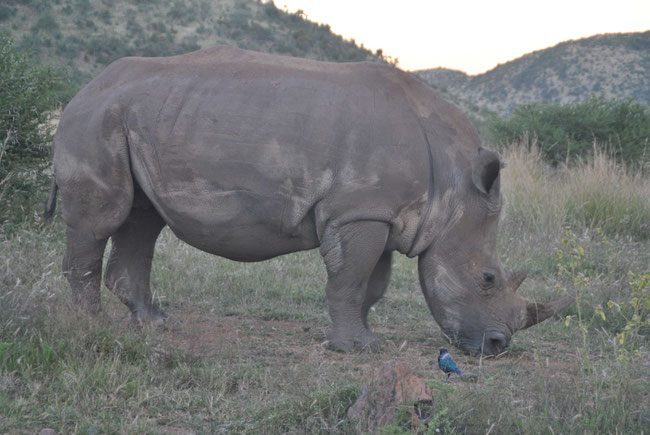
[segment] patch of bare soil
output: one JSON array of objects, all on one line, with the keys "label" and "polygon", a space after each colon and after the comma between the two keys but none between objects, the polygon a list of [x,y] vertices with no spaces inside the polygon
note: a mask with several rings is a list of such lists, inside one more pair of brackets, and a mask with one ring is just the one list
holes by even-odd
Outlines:
[{"label": "patch of bare soil", "polygon": [[[225,364],[253,360],[270,367],[287,369],[302,364],[304,370],[313,370],[325,379],[328,372],[339,374],[357,382],[367,379],[379,367],[387,361],[403,362],[426,378],[446,381],[446,375],[437,369],[437,356],[441,347],[449,347],[436,331],[432,331],[430,339],[422,339],[422,332],[396,328],[374,328],[383,342],[382,349],[376,353],[353,352],[348,354],[326,350],[326,328],[312,323],[281,320],[263,320],[241,316],[224,316],[211,313],[201,313],[187,310],[174,313],[179,321],[178,327],[166,332],[164,336],[173,347],[197,356],[218,358]],[[455,360],[467,376],[462,379],[453,376],[450,382],[469,388],[497,373],[520,372],[535,372],[542,368],[556,374],[566,373],[576,362],[558,359],[539,358],[534,351],[509,351],[496,358],[479,358],[463,354],[458,350],[451,348]]]},{"label": "patch of bare soil", "polygon": [[[559,343],[550,343],[538,340],[520,343],[526,347],[516,346],[497,357],[477,357],[464,354],[447,343],[436,328],[428,332],[391,326],[372,328],[383,342],[381,350],[375,353],[358,352],[340,353],[328,350],[325,345],[328,324],[282,320],[267,320],[246,316],[226,316],[198,310],[189,305],[183,305],[168,313],[172,316],[173,324],[169,330],[160,333],[160,337],[172,347],[198,357],[213,358],[225,366],[242,366],[252,361],[265,367],[277,377],[287,376],[286,382],[290,383],[293,375],[308,376],[316,389],[333,378],[343,378],[361,386],[378,368],[388,361],[405,363],[425,379],[447,382],[447,376],[437,368],[437,358],[440,348],[449,348],[456,362],[466,376],[462,378],[453,375],[450,380],[453,386],[464,389],[478,388],[495,376],[531,381],[541,372],[550,374],[556,379],[570,381],[573,371],[577,369],[575,350]],[[130,312],[118,301],[111,301],[105,305],[109,324],[129,325]]]}]

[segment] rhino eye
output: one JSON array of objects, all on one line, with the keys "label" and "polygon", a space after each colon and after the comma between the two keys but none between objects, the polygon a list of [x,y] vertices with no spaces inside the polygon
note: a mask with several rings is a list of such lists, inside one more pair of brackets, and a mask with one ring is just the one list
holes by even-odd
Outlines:
[{"label": "rhino eye", "polygon": [[488,272],[484,272],[483,275],[483,283],[488,287],[494,285],[495,281],[495,275],[492,273]]}]

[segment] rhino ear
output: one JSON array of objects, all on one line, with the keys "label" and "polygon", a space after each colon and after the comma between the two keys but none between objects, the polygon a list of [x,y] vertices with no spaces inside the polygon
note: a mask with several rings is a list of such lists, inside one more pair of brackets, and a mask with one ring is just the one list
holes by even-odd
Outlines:
[{"label": "rhino ear", "polygon": [[483,148],[479,148],[477,157],[476,157],[472,171],[472,177],[474,185],[482,192],[489,195],[491,188],[498,188],[498,179],[500,170],[503,166],[497,154],[489,150]]}]

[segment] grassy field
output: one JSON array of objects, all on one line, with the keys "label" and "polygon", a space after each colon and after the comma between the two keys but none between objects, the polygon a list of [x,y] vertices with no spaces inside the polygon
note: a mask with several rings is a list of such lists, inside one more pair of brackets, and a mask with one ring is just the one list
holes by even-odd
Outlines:
[{"label": "grassy field", "polygon": [[[152,280],[156,298],[176,321],[171,331],[129,330],[127,309],[108,291],[102,292],[106,318],[92,319],[75,311],[67,283],[59,270],[64,243],[62,222],[44,227],[33,221],[12,237],[0,241],[0,433],[34,433],[47,426],[61,433],[346,433],[353,430],[345,415],[375,368],[392,359],[408,364],[433,388],[434,413],[423,433],[468,433],[650,433],[650,354],[648,350],[650,277],[650,177],[615,165],[602,155],[571,169],[547,167],[535,152],[523,147],[503,151],[507,165],[502,183],[506,200],[500,235],[500,253],[507,267],[530,271],[520,293],[543,302],[565,291],[577,293],[579,305],[568,309],[568,317],[553,319],[516,334],[508,352],[498,358],[474,358],[450,349],[455,359],[472,381],[455,380],[448,384],[433,363],[444,342],[419,290],[415,260],[398,255],[388,293],[371,314],[370,322],[385,344],[379,353],[333,353],[322,348],[329,322],[324,291],[325,271],[317,251],[294,254],[255,264],[235,263],[199,252],[179,241],[166,229],[158,242]],[[402,420],[385,429],[386,433],[418,431]]]}]

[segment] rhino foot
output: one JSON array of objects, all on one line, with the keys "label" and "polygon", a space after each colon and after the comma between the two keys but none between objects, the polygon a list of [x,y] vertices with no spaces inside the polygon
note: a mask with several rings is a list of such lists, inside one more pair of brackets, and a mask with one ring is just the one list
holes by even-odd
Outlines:
[{"label": "rhino foot", "polygon": [[170,319],[167,314],[158,308],[155,308],[146,313],[144,310],[136,310],[132,312],[131,321],[132,326],[139,329],[145,327],[160,330],[164,330],[173,329],[173,324],[178,323]]},{"label": "rhino foot", "polygon": [[334,351],[341,352],[349,352],[355,350],[369,352],[376,352],[380,350],[381,346],[381,342],[371,331],[367,330],[352,337],[343,337],[339,334],[332,333],[328,334],[327,348]]}]

